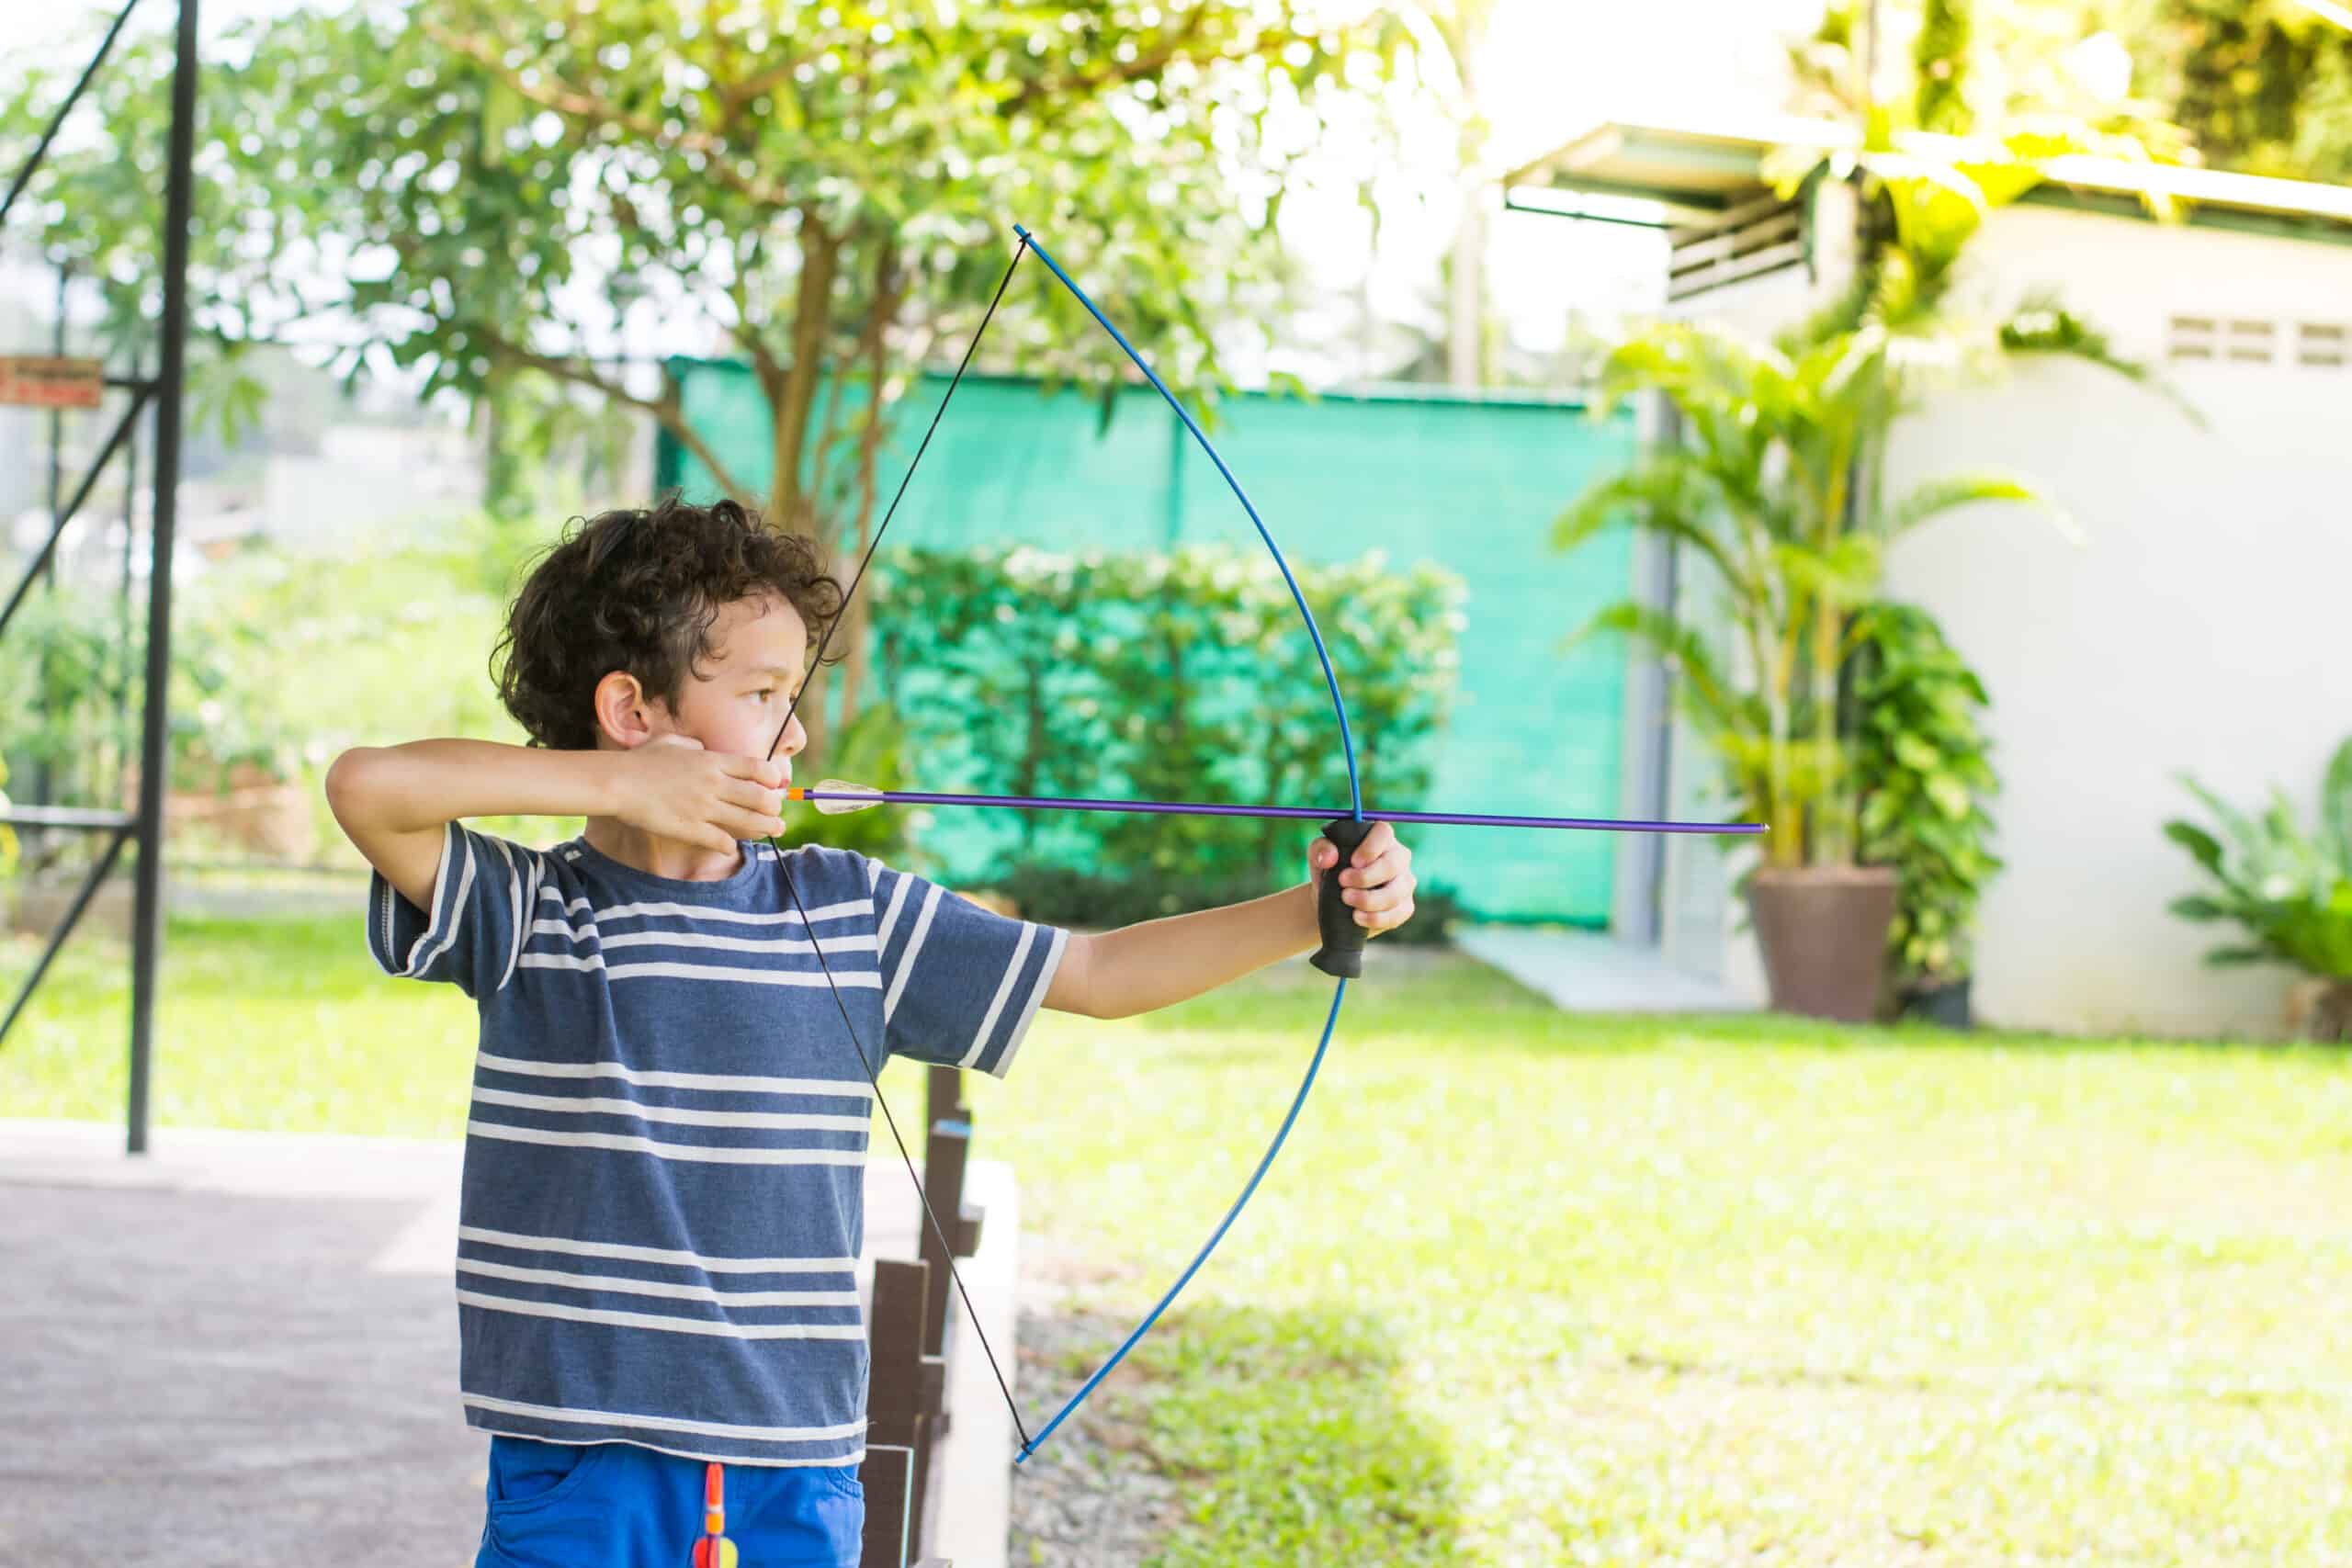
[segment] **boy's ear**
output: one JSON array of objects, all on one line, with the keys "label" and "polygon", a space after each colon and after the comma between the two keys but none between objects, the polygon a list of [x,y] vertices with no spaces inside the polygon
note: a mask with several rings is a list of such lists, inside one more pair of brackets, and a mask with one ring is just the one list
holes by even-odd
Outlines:
[{"label": "boy's ear", "polygon": [[597,728],[604,739],[621,750],[635,750],[670,730],[666,707],[646,694],[635,676],[616,670],[602,677],[592,696]]}]

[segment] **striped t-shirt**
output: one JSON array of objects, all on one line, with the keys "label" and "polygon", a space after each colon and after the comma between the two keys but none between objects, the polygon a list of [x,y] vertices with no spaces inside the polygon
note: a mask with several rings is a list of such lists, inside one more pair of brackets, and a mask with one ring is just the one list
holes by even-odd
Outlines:
[{"label": "striped t-shirt", "polygon": [[469,1424],[490,1431],[575,1444],[622,1441],[699,1459],[780,1465],[854,1465],[863,1460],[867,1358],[854,1271],[863,1239],[863,1180],[873,1094],[811,942],[820,943],[861,1045],[877,1072],[888,1055],[1004,1074],[1062,958],[1067,932],[1001,917],[863,855],[811,846],[789,852],[805,923],[772,847],[745,843],[741,868],[718,882],[673,881],[625,866],[578,840],[540,852],[450,825],[428,917],[377,876],[371,887],[370,949],[391,974],[456,983],[478,1002],[481,1027],[465,1155],[457,1266],[462,1393]]}]

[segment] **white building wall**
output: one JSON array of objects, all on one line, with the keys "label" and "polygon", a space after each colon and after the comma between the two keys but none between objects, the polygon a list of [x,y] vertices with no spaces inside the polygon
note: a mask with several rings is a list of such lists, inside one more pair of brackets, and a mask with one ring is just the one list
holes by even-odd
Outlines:
[{"label": "white building wall", "polygon": [[2174,775],[2186,769],[2232,799],[2253,802],[2278,783],[2308,819],[2324,761],[2352,724],[2352,367],[2163,362],[2175,314],[2278,321],[2290,356],[2299,322],[2352,322],[2352,247],[2027,207],[1998,213],[1968,257],[1975,298],[1988,309],[2045,286],[2109,334],[2118,351],[2157,366],[2208,423],[2107,374],[2075,363],[2027,362],[1996,385],[1939,395],[1898,432],[1889,484],[1962,471],[2003,468],[2037,481],[2073,514],[2088,538],[2079,547],[2020,508],[1980,508],[1945,517],[1896,547],[1888,589],[1934,612],[1987,684],[2003,795],[1994,807],[2006,869],[1984,900],[1974,998],[1981,1015],[2001,1025],[2169,1033],[2276,1033],[2290,977],[2283,969],[2210,970],[2198,961],[2223,928],[2188,926],[2164,909],[2200,874],[2159,832],[2167,817],[2200,814]]}]

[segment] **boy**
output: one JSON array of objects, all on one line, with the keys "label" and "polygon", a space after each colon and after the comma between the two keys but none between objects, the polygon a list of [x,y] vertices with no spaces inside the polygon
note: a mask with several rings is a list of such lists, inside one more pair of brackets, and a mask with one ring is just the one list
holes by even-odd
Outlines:
[{"label": "boy", "polygon": [[[492,1434],[481,1565],[677,1568],[699,1532],[706,1462],[729,1463],[729,1522],[747,1568],[856,1568],[867,1365],[855,1285],[871,1083],[889,1054],[1005,1073],[1038,1006],[1108,1019],[1168,1006],[1317,943],[1313,882],[1252,902],[1088,936],[1003,918],[864,856],[808,845],[777,856],[782,790],[807,736],[789,713],[820,630],[843,602],[805,541],[771,533],[740,505],[666,502],[650,512],[612,511],[576,527],[544,558],[519,593],[493,661],[502,697],[533,745],[442,739],[345,752],[325,781],[338,823],[373,865],[368,940],[390,974],[456,983],[478,1002],[482,1025],[469,1122],[457,1268],[467,1421]],[[1413,912],[1410,852],[1378,825],[1341,877],[1359,922],[1376,934]],[[535,852],[461,828],[467,816],[583,815],[581,838]],[[1338,852],[1318,838],[1309,868],[1329,875]]]}]

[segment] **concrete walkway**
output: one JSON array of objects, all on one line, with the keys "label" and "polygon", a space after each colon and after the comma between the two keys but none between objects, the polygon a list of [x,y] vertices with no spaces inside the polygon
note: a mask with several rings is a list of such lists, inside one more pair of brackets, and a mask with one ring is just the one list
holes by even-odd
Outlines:
[{"label": "concrete walkway", "polygon": [[1454,936],[1457,947],[1547,997],[1566,1010],[1598,1013],[1667,1013],[1753,1011],[1756,1008],[1719,982],[1674,968],[1657,949],[1625,943],[1600,933],[1566,929],[1490,925],[1461,929]]},{"label": "concrete walkway", "polygon": [[[458,1568],[472,1562],[481,1526],[485,1438],[465,1427],[458,1405],[452,1271],[460,1147],[455,1143],[161,1130],[149,1157],[125,1158],[117,1125],[0,1122],[0,1564],[103,1562],[113,1568],[249,1568],[276,1563],[350,1563],[379,1568]],[[952,1432],[936,1472],[946,1479],[931,1550],[965,1568],[1003,1568],[1009,1506],[1012,1425],[982,1360],[956,1357]],[[992,1341],[1012,1365],[1019,1213],[1008,1167],[975,1161],[967,1191],[988,1211],[981,1249],[964,1272]],[[868,1168],[868,1256],[912,1257],[918,1213],[896,1150]]]}]

